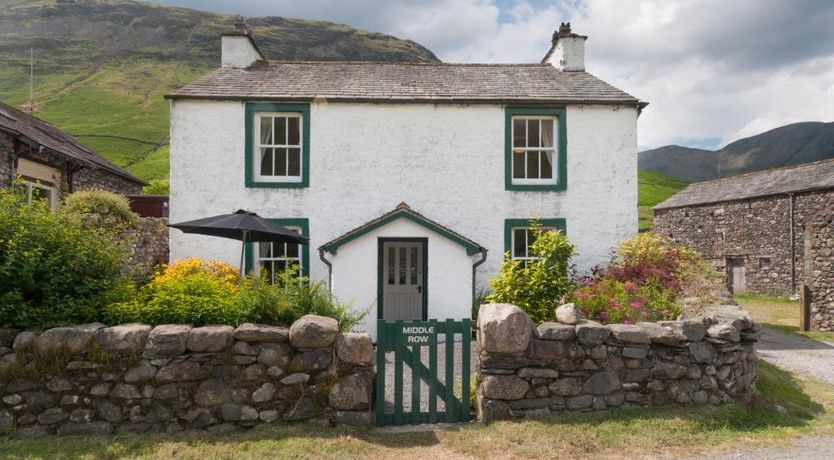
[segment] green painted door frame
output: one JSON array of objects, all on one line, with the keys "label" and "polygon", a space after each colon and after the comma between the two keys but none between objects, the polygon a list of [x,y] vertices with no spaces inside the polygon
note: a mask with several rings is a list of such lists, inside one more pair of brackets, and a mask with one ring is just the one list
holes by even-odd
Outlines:
[{"label": "green painted door frame", "polygon": [[378,275],[377,304],[378,306],[377,319],[383,319],[383,304],[384,298],[383,294],[385,262],[384,257],[384,244],[400,242],[420,243],[422,250],[422,262],[423,266],[422,275],[422,320],[428,319],[428,238],[422,237],[410,237],[406,238],[396,237],[382,237],[378,239]]}]

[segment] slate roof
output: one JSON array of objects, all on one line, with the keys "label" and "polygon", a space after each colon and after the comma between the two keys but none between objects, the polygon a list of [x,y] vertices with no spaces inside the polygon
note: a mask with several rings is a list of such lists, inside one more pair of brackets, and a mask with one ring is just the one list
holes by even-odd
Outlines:
[{"label": "slate roof", "polygon": [[435,232],[465,247],[469,255],[485,251],[484,247],[470,239],[428,218],[422,214],[414,210],[407,204],[403,202],[392,210],[359,226],[336,238],[320,246],[318,249],[336,254],[339,247],[369,232],[401,218],[406,218]]},{"label": "slate roof", "polygon": [[191,84],[167,94],[165,98],[176,99],[192,98],[201,99],[230,100],[254,99],[259,100],[289,100],[308,101],[318,98],[333,100],[356,101],[498,103],[528,102],[537,103],[616,104],[643,107],[647,104],[586,72],[562,72],[547,64],[457,64],[435,63],[347,62],[307,62],[263,61],[244,69],[220,68]]},{"label": "slate roof", "polygon": [[5,131],[15,136],[23,137],[26,143],[34,143],[53,151],[57,154],[65,157],[70,161],[84,167],[92,169],[102,169],[114,174],[141,184],[146,183],[82,144],[73,137],[49,123],[5,103],[0,102],[0,130]]},{"label": "slate roof", "polygon": [[834,188],[834,158],[800,165],[754,172],[726,178],[690,184],[687,188],[654,207],[656,210],[747,199],[751,198],[785,194],[789,193]]}]

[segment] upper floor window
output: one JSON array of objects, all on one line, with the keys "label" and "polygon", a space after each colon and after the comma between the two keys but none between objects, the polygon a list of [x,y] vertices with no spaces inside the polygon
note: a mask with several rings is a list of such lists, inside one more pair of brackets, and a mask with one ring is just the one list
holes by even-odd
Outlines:
[{"label": "upper floor window", "polygon": [[505,189],[510,190],[550,191],[566,189],[566,126],[564,109],[522,109],[506,108],[506,134]]},{"label": "upper floor window", "polygon": [[258,104],[246,104],[246,186],[251,187],[306,187],[309,183],[309,106],[305,104]]}]

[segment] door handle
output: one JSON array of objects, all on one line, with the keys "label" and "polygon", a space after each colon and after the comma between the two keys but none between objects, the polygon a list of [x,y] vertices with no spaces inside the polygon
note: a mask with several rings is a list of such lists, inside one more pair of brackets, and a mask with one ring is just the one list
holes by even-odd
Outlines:
[{"label": "door handle", "polygon": [[418,293],[422,293],[422,286],[417,286],[417,291]]}]

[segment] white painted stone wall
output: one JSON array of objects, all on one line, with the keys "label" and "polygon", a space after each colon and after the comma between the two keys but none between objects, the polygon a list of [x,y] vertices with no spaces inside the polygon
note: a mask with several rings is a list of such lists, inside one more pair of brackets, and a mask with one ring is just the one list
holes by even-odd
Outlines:
[{"label": "white painted stone wall", "polygon": [[546,62],[559,69],[565,71],[585,71],[584,60],[585,38],[579,37],[560,37],[555,48],[548,58]]},{"label": "white painted stone wall", "polygon": [[[308,217],[311,236],[311,277],[326,279],[327,267],[317,258],[317,247],[406,202],[417,211],[490,249],[488,259],[478,270],[479,287],[498,271],[504,248],[504,220],[509,218],[556,217],[566,218],[568,236],[578,247],[577,266],[584,271],[608,260],[610,248],[637,231],[637,117],[636,108],[588,105],[567,107],[568,185],[566,192],[512,192],[504,190],[504,107],[491,105],[311,103],[311,161],[310,188],[303,189],[245,188],[244,183],[244,103],[238,102],[180,101],[172,102],[170,220],[176,222],[245,209],[273,218]],[[478,257],[459,257],[431,234],[429,258],[430,312],[442,319],[454,312],[469,313],[471,265]],[[376,236],[370,235],[340,248],[337,256],[332,256],[335,293],[342,300],[354,300],[358,308],[367,307],[376,296],[377,262]],[[231,240],[189,235],[171,230],[172,259],[196,256],[239,264],[240,244]],[[434,243],[438,250],[449,251],[449,284],[432,283],[439,270],[432,262],[446,260],[432,250]],[[346,255],[361,252],[367,252],[361,263]],[[421,227],[415,227],[412,234],[395,236],[427,236]],[[393,226],[380,232],[401,231],[408,229]],[[376,317],[375,305],[369,318]]]},{"label": "white painted stone wall", "polygon": [[225,35],[221,37],[221,66],[225,68],[246,68],[258,60],[263,60],[263,57],[253,45],[249,37],[238,35]]}]

